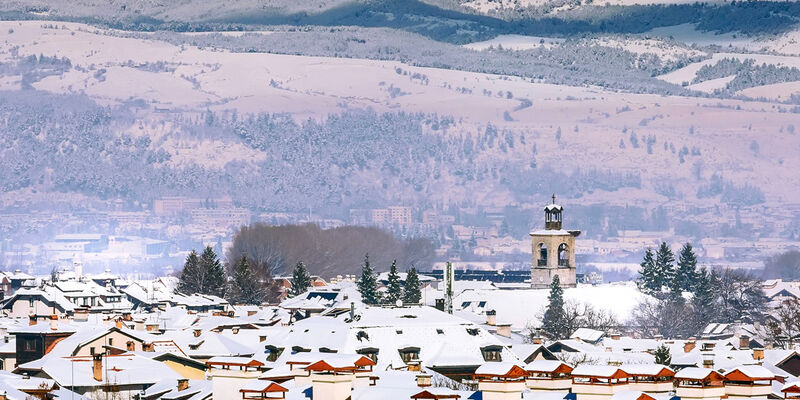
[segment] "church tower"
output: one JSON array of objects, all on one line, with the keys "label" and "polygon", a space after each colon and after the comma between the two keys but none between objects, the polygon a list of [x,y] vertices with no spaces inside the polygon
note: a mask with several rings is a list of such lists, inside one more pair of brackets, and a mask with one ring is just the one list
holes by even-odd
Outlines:
[{"label": "church tower", "polygon": [[553,195],[551,204],[544,207],[545,221],[545,229],[531,232],[532,248],[531,287],[535,289],[548,288],[552,281],[554,276],[558,275],[562,287],[576,287],[575,239],[582,232],[573,230],[568,231],[562,229],[562,219],[563,207],[555,203],[555,195]]}]

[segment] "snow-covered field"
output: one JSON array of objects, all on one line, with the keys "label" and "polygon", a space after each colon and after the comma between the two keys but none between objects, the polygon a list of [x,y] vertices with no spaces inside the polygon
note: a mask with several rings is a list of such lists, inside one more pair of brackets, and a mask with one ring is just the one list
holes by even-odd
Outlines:
[{"label": "snow-covered field", "polygon": [[789,67],[800,68],[800,57],[785,56],[779,55],[755,54],[733,53],[726,52],[722,53],[714,53],[711,58],[698,62],[690,64],[684,67],[660,76],[657,78],[676,84],[681,84],[684,82],[691,82],[702,67],[708,65],[713,65],[724,59],[734,59],[742,61],[752,60],[757,64],[762,64],[773,65],[779,67]]},{"label": "snow-covered field", "polygon": [[490,48],[499,48],[515,50],[527,50],[540,47],[549,48],[556,46],[564,41],[564,39],[510,34],[508,35],[500,35],[492,39],[484,41],[466,44],[463,46],[475,50],[482,50]]},{"label": "snow-covered field", "polygon": [[[73,68],[61,75],[51,76],[33,84],[35,88],[60,93],[84,93],[102,104],[117,104],[138,98],[150,106],[152,112],[144,117],[143,134],[162,135],[157,108],[177,111],[234,110],[241,112],[287,112],[299,119],[318,118],[350,108],[371,108],[377,111],[403,110],[453,116],[458,125],[449,134],[462,134],[485,128],[489,122],[501,128],[521,131],[537,145],[537,163],[642,174],[643,187],[624,195],[599,191],[584,194],[587,199],[615,204],[636,204],[639,200],[659,201],[650,185],[659,178],[669,176],[681,195],[695,197],[697,164],[706,178],[714,171],[724,172],[726,178],[740,182],[759,181],[768,199],[791,198],[800,182],[800,159],[794,156],[800,143],[798,136],[786,134],[788,126],[798,124],[797,114],[780,111],[787,106],[760,102],[613,92],[595,87],[576,87],[532,82],[521,78],[405,65],[399,62],[254,53],[238,53],[173,45],[156,40],[115,37],[99,29],[72,23],[58,23],[59,29],[45,28],[43,22],[0,22],[0,62],[31,55],[68,57]],[[489,191],[482,193],[447,193],[447,196],[473,198],[483,204],[508,205],[508,194]],[[700,66],[694,64],[662,78],[675,82],[689,81]],[[21,82],[20,76],[0,76],[0,90],[18,90]],[[256,153],[237,154],[241,149],[213,146],[234,159],[270,156]],[[676,150],[695,147],[703,154],[680,164]],[[757,56],[758,60],[800,65],[793,57]],[[657,137],[658,142],[649,155],[642,141],[647,134]],[[749,149],[753,140],[760,142],[760,152],[755,156]],[[215,166],[223,164],[227,158],[211,159]],[[631,136],[637,136],[637,147],[631,143]],[[767,170],[774,172],[765,176],[756,172]],[[531,107],[519,107],[530,100]]]}]

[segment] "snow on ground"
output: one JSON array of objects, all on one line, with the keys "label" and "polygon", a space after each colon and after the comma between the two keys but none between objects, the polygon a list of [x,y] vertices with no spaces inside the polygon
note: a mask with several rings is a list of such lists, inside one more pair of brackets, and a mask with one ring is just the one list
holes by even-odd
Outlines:
[{"label": "snow on ground", "polygon": [[[155,108],[186,112],[237,110],[241,113],[262,112],[286,112],[298,119],[318,118],[350,108],[371,108],[379,112],[397,110],[453,116],[458,125],[446,134],[459,134],[485,128],[487,123],[525,133],[530,147],[535,143],[541,156],[536,161],[578,168],[594,168],[640,174],[644,187],[664,173],[692,183],[694,158],[680,164],[674,151],[664,150],[663,143],[700,148],[705,176],[712,171],[724,171],[727,179],[739,181],[758,180],[769,198],[791,198],[800,182],[800,159],[794,156],[800,137],[783,135],[781,141],[769,140],[796,123],[797,115],[781,111],[782,105],[760,102],[614,92],[595,87],[577,87],[540,83],[516,77],[412,66],[389,61],[217,51],[169,44],[158,40],[125,38],[107,35],[100,29],[73,23],[57,24],[67,29],[46,29],[41,21],[1,21],[0,61],[12,59],[12,49],[21,56],[38,55],[68,57],[74,68],[60,76],[52,76],[34,84],[38,88],[59,93],[85,93],[104,105],[140,99],[153,107],[141,117],[148,120],[143,132],[151,132],[150,122],[163,120]],[[490,190],[483,193],[469,193],[465,190],[441,195],[481,197],[479,201],[498,206],[508,204],[508,194]],[[598,192],[585,194],[587,198],[609,198],[612,203],[635,204],[645,192],[622,196]],[[644,135],[656,135],[658,140],[652,155],[642,146],[634,147],[629,139],[633,132],[644,141]],[[0,87],[11,90],[20,88],[20,76],[0,76]],[[589,166],[576,163],[575,154],[585,154],[592,162]],[[761,144],[758,158],[748,148],[753,139]],[[507,157],[529,157],[521,152],[530,148],[517,146],[517,153]],[[563,130],[560,140],[554,140],[557,129]],[[765,170],[774,171],[766,176],[756,172]],[[695,75],[682,70],[689,80]]]},{"label": "snow on ground", "polygon": [[[538,325],[540,317],[548,302],[549,289],[505,290],[489,290],[478,289],[474,290],[466,290],[454,298],[454,305],[459,306],[467,301],[476,304],[481,301],[487,301],[484,310],[497,310],[497,321],[501,323],[511,323],[513,329],[523,329],[530,324]],[[648,297],[641,293],[632,282],[595,285],[580,285],[576,288],[569,288],[564,290],[565,301],[583,305],[590,305],[596,309],[610,312],[620,321],[630,320],[633,311],[639,302]]]},{"label": "snow on ground", "polygon": [[708,80],[695,84],[687,86],[689,89],[707,93],[712,93],[716,90],[721,90],[725,88],[729,82],[735,79],[736,75],[732,75],[730,76]]},{"label": "snow on ground", "polygon": [[511,34],[509,35],[500,35],[492,39],[484,41],[471,43],[462,46],[468,48],[475,50],[484,50],[491,47],[495,48],[502,47],[503,49],[520,50],[527,50],[535,48],[542,47],[549,49],[562,43],[565,39]]},{"label": "snow on ground", "polygon": [[611,47],[621,49],[638,54],[653,54],[665,61],[675,61],[685,57],[696,57],[705,55],[706,53],[702,51],[683,47],[667,43],[661,40],[651,39],[629,39],[607,38],[601,38],[599,39],[594,39],[590,42],[600,46]]},{"label": "snow on ground", "polygon": [[761,86],[745,89],[736,93],[753,98],[761,98],[779,101],[785,101],[790,99],[793,93],[794,95],[800,94],[800,82],[794,81],[796,82],[787,82]]},{"label": "snow on ground", "polygon": [[691,45],[706,46],[713,45],[725,48],[755,51],[767,50],[786,55],[800,55],[800,30],[791,31],[780,35],[756,36],[749,36],[738,33],[731,33],[717,34],[713,32],[705,32],[697,30],[695,24],[682,24],[673,26],[655,28],[645,33],[644,36],[653,36],[670,37],[678,41]]},{"label": "snow on ground", "polygon": [[757,64],[763,64],[774,65],[780,67],[793,67],[800,68],[800,57],[785,56],[779,55],[753,54],[735,53],[724,53],[714,53],[711,58],[698,62],[690,64],[684,67],[657,77],[670,83],[681,84],[685,82],[691,82],[695,77],[697,73],[703,66],[716,64],[723,59],[736,59],[741,61],[752,60]]}]

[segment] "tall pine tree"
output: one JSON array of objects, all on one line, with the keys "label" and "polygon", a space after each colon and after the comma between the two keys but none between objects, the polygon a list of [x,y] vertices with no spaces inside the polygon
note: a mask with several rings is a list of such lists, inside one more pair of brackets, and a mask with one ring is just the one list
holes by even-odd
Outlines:
[{"label": "tall pine tree", "polygon": [[569,336],[565,307],[564,308],[563,290],[560,285],[560,278],[555,274],[550,286],[550,292],[548,298],[548,305],[542,321],[542,330],[545,336],[551,339],[556,340],[565,338]]},{"label": "tall pine tree", "polygon": [[372,267],[371,267],[368,254],[366,254],[362,267],[362,272],[357,284],[360,293],[362,297],[362,301],[366,304],[374,305],[379,303],[380,297],[379,298],[377,278]]},{"label": "tall pine tree", "polygon": [[217,255],[211,246],[207,246],[204,250],[199,261],[200,271],[204,278],[204,286],[199,293],[208,294],[223,298],[225,297],[227,282],[227,277],[224,268]]},{"label": "tall pine tree", "polygon": [[403,289],[397,269],[396,260],[394,260],[391,265],[390,270],[388,276],[388,280],[386,296],[385,301],[390,304],[394,304],[398,300],[400,300],[403,294]]},{"label": "tall pine tree", "polygon": [[408,272],[406,278],[403,296],[403,302],[407,304],[416,304],[420,303],[422,297],[421,293],[419,277],[415,268],[411,267]]},{"label": "tall pine tree", "polygon": [[296,296],[307,291],[311,284],[311,278],[308,272],[306,267],[303,262],[298,262],[295,267],[292,274],[291,283],[291,292],[292,296]]},{"label": "tall pine tree", "polygon": [[698,273],[693,295],[691,302],[693,315],[693,324],[695,332],[698,333],[706,326],[710,323],[715,321],[717,316],[715,304],[716,298],[713,285],[713,278],[708,272],[706,268],[701,268]]},{"label": "tall pine tree", "polygon": [[679,254],[675,278],[677,280],[676,285],[686,292],[693,292],[698,278],[697,265],[697,257],[693,250],[691,244],[687,242],[682,248]]},{"label": "tall pine tree", "polygon": [[199,286],[198,284],[197,277],[199,274],[199,258],[196,251],[192,250],[187,257],[185,261],[184,266],[181,272],[176,290],[181,293],[190,294],[198,293]]},{"label": "tall pine tree", "polygon": [[641,292],[646,294],[653,295],[661,291],[661,288],[654,258],[654,254],[651,248],[648,248],[645,253],[642,263],[640,264],[639,277],[637,281],[637,284]]},{"label": "tall pine tree", "polygon": [[199,256],[194,250],[188,255],[180,275],[177,290],[178,292],[186,294],[204,294],[224,297],[226,289],[226,273],[216,254],[210,246],[204,249],[203,254]]},{"label": "tall pine tree", "polygon": [[662,287],[666,286],[670,287],[671,283],[675,276],[675,268],[674,264],[675,260],[673,251],[667,244],[666,242],[662,242],[655,255],[655,261],[658,285],[660,292]]},{"label": "tall pine tree", "polygon": [[250,261],[244,254],[235,264],[232,269],[230,287],[228,293],[228,299],[231,304],[238,304],[259,305],[264,302],[266,295],[263,284],[252,267]]}]

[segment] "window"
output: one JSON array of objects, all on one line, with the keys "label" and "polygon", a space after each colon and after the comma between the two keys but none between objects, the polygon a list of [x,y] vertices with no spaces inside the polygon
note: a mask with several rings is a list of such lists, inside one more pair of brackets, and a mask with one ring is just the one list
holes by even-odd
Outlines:
[{"label": "window", "polygon": [[481,350],[484,360],[488,362],[497,361],[502,361],[501,352],[502,348],[499,346],[488,346],[481,348]]},{"label": "window", "polygon": [[464,301],[466,302],[462,302],[461,307],[464,308],[469,307],[471,303],[470,301]]},{"label": "window", "polygon": [[24,342],[24,350],[27,351],[35,351],[36,349],[36,343],[35,339],[25,339]]},{"label": "window", "polygon": [[95,347],[90,347],[90,355],[95,355]]},{"label": "window", "polygon": [[402,360],[406,363],[419,360],[419,353],[420,349],[416,347],[407,347],[409,348],[400,349],[398,350]]},{"label": "window", "polygon": [[472,336],[476,336],[479,334],[479,330],[476,328],[467,328],[466,330],[468,334],[469,334]]},{"label": "window", "polygon": [[444,334],[443,329],[436,329],[437,334]]},{"label": "window", "polygon": [[482,308],[486,306],[486,301],[480,301],[478,305],[479,308]]},{"label": "window", "polygon": [[31,298],[29,300],[29,306],[30,308],[34,308],[35,304],[35,299]]},{"label": "window", "polygon": [[108,338],[108,344],[109,346],[113,346],[113,338]]}]

